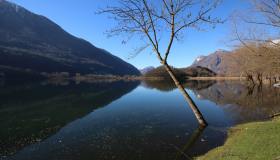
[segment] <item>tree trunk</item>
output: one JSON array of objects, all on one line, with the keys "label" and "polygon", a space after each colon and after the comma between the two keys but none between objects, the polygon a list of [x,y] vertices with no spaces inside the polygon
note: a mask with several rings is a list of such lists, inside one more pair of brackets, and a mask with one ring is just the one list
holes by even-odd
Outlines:
[{"label": "tree trunk", "polygon": [[193,159],[189,157],[192,157],[187,155],[184,153],[188,153],[188,152],[198,140],[201,136],[202,135],[204,130],[207,127],[205,126],[199,126],[191,135],[191,136],[187,143],[183,148],[178,151],[180,151],[177,155],[175,159],[175,160],[180,158],[181,154],[182,155],[186,156],[186,158],[191,159]]},{"label": "tree trunk", "polygon": [[203,116],[196,105],[187,92],[183,86],[176,77],[171,68],[167,63],[163,63],[164,66],[166,70],[169,74],[177,87],[181,92],[186,100],[190,107],[194,113],[201,127],[202,126],[206,126],[208,125]]}]

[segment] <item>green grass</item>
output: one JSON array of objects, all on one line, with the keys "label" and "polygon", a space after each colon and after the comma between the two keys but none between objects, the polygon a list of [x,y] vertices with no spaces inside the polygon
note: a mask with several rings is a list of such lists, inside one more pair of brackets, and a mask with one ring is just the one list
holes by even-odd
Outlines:
[{"label": "green grass", "polygon": [[237,126],[233,128],[229,131],[229,135],[227,140],[224,145],[213,150],[209,152],[203,156],[196,158],[199,160],[280,160],[280,118],[265,122],[258,122],[245,124]]}]

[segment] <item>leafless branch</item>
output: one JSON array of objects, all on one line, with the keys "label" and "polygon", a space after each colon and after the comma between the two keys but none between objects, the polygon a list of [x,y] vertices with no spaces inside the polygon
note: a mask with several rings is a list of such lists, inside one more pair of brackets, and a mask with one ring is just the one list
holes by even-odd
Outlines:
[{"label": "leafless branch", "polygon": [[[151,0],[119,0],[119,6],[109,6],[106,8],[99,11],[100,14],[105,13],[109,14],[112,18],[118,22],[116,26],[112,29],[106,32],[111,35],[126,34],[131,34],[135,35],[140,34],[144,35],[151,44],[160,61],[163,63],[166,63],[175,39],[178,40],[178,37],[182,35],[180,32],[188,28],[197,28],[203,24],[207,24],[214,25],[221,22],[218,18],[214,18],[210,17],[211,12],[217,7],[221,0],[161,0],[156,2]],[[160,35],[167,34],[165,33],[170,33],[169,38],[169,43],[166,45],[160,43],[159,39]],[[167,49],[163,52],[159,49],[164,49],[165,45]],[[198,8],[198,10],[194,10],[194,8]],[[164,52],[164,55],[160,54]]]}]

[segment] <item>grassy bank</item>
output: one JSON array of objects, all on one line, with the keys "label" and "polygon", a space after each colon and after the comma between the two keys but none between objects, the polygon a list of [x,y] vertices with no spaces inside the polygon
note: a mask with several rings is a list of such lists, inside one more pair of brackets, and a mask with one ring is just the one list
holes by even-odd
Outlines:
[{"label": "grassy bank", "polygon": [[209,152],[203,156],[196,158],[199,160],[258,160],[280,160],[280,118],[278,118],[273,120],[265,122],[258,122],[245,124],[237,126],[233,128],[229,131],[229,136],[227,140],[224,145],[213,150]]}]

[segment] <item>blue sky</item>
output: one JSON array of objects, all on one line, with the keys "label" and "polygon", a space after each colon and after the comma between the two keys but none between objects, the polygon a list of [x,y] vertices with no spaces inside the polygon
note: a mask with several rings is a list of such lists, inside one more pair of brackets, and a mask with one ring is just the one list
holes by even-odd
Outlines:
[{"label": "blue sky", "polygon": [[[105,15],[94,14],[98,9],[103,8],[109,4],[116,3],[116,0],[10,0],[10,1],[20,5],[33,12],[47,17],[59,25],[68,32],[76,36],[84,39],[90,42],[97,47],[105,49],[113,54],[134,65],[138,68],[142,68],[148,66],[156,66],[160,65],[156,57],[149,49],[145,51],[133,58],[129,58],[131,54],[137,46],[139,46],[140,42],[139,38],[135,37],[126,44],[122,44],[123,37],[114,37],[108,38],[106,34],[104,34],[106,30],[108,30],[113,26],[114,22]],[[182,41],[176,42],[170,55],[169,63],[174,66],[179,67],[185,67],[191,65],[197,56],[206,55],[220,49],[229,49],[225,43],[230,33],[230,26],[228,22],[217,26],[216,29],[211,29],[201,32],[193,30],[187,31]],[[217,16],[224,18],[228,17],[234,10],[245,10],[247,6],[244,0],[225,0],[217,9],[214,14]]]}]

